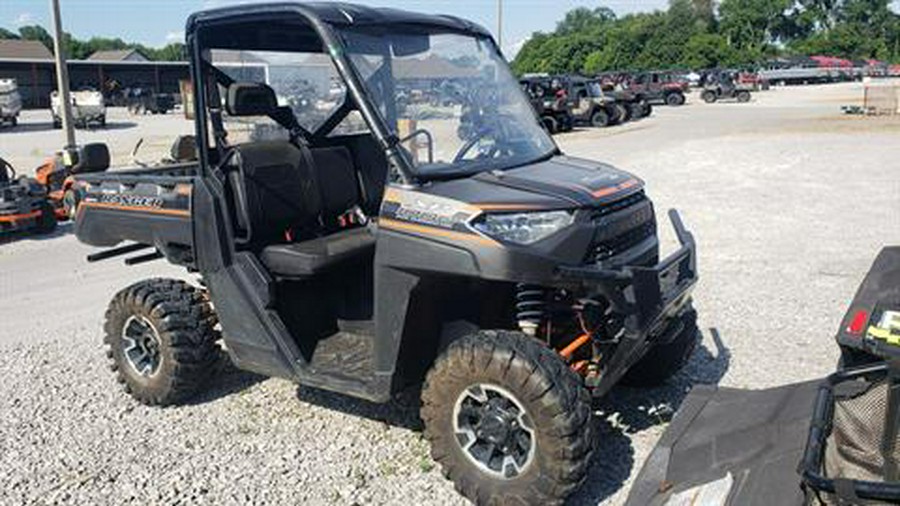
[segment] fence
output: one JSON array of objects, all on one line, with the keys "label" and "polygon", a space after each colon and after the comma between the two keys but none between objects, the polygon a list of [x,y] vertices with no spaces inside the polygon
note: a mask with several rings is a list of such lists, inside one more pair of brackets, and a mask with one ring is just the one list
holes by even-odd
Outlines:
[{"label": "fence", "polygon": [[900,86],[896,85],[882,84],[868,84],[865,86],[864,103],[864,109],[868,114],[879,115],[895,115],[900,113]]}]

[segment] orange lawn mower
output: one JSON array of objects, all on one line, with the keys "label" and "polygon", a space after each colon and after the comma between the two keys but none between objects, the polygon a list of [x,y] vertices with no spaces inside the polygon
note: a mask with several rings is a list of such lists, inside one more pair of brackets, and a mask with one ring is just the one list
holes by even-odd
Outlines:
[{"label": "orange lawn mower", "polygon": [[44,187],[32,179],[22,176],[18,176],[13,166],[0,157],[0,235],[18,232],[34,231],[38,233],[50,233],[56,228],[57,222],[52,208],[47,200]]}]

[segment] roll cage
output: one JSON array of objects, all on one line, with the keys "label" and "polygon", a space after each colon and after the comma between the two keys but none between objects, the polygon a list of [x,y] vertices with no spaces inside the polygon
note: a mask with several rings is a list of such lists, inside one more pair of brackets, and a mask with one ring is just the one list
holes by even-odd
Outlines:
[{"label": "roll cage", "polygon": [[384,116],[366,92],[363,78],[347,56],[346,47],[334,27],[355,27],[390,31],[434,33],[453,33],[476,36],[490,42],[499,51],[491,34],[479,25],[451,16],[432,16],[381,8],[370,8],[338,3],[315,3],[303,4],[284,3],[260,5],[245,5],[205,11],[192,15],[186,23],[186,41],[191,61],[191,74],[195,91],[194,109],[197,138],[212,140],[198,143],[200,158],[199,171],[204,175],[227,156],[228,145],[223,122],[219,85],[226,87],[235,80],[211,64],[208,57],[210,49],[277,51],[321,53],[328,55],[346,89],[345,99],[314,132],[306,130],[286,115],[267,115],[290,133],[299,142],[315,143],[325,138],[353,111],[359,112],[379,145],[384,149],[389,164],[396,169],[402,184],[415,184],[417,179],[412,163],[400,147],[401,140],[391,131]]}]

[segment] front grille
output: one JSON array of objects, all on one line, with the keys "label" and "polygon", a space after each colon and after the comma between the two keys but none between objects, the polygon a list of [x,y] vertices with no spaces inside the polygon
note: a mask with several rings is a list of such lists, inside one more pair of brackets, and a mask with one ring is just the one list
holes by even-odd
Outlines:
[{"label": "front grille", "polygon": [[651,222],[606,241],[595,242],[589,255],[589,262],[598,263],[606,261],[636,246],[642,242],[656,234],[656,224]]},{"label": "front grille", "polygon": [[636,194],[594,210],[591,215],[595,228],[594,236],[585,259],[586,263],[595,264],[609,261],[655,236],[657,231],[652,205],[643,192]]}]

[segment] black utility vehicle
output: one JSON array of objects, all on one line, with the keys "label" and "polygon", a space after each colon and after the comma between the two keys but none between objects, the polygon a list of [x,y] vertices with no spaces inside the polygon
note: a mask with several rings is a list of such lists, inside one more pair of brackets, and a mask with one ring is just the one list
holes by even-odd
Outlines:
[{"label": "black utility vehicle", "polygon": [[689,90],[689,84],[676,78],[670,73],[662,72],[642,72],[627,77],[627,88],[642,100],[652,104],[664,104],[670,106],[680,106],[686,104],[686,94]]},{"label": "black utility vehicle", "polygon": [[[202,276],[200,287],[173,280],[149,279],[122,290],[106,312],[105,339],[113,368],[132,396],[148,404],[176,404],[198,391],[212,371],[220,337],[237,367],[377,402],[385,402],[404,387],[423,384],[421,413],[434,456],[461,493],[480,504],[559,503],[584,481],[593,446],[590,394],[602,395],[623,378],[635,384],[655,384],[675,373],[690,356],[698,335],[689,296],[697,278],[694,241],[674,212],[670,213],[682,247],[660,262],[654,209],[637,177],[601,163],[564,156],[542,128],[488,31],[462,19],[331,3],[241,5],[192,15],[186,29],[195,96],[196,133],[199,163],[77,177],[81,197],[74,231],[83,243],[113,248],[91,256],[93,260],[134,252],[129,264],[163,257]],[[467,106],[439,105],[405,116],[398,107],[396,88],[427,90],[450,77],[466,89]],[[281,89],[308,73],[316,109],[308,116],[281,103]],[[216,63],[217,49],[241,51],[263,61],[278,62],[265,73]],[[263,130],[277,138],[249,140],[247,133]]]},{"label": "black utility vehicle", "polygon": [[520,85],[527,95],[533,109],[544,127],[549,133],[554,134],[573,130],[576,120],[572,105],[566,90],[561,84],[542,77],[538,78],[531,76],[520,79]]},{"label": "black utility vehicle", "polygon": [[138,88],[130,91],[127,100],[127,110],[134,115],[155,114],[165,114],[174,109],[175,105],[175,99],[172,94],[160,93],[155,93],[151,90]]},{"label": "black utility vehicle", "polygon": [[751,98],[751,92],[749,86],[737,83],[734,76],[731,72],[719,71],[709,73],[705,76],[702,83],[703,87],[701,94],[701,98],[707,103],[714,103],[723,99],[733,99],[741,103],[749,102]]}]

